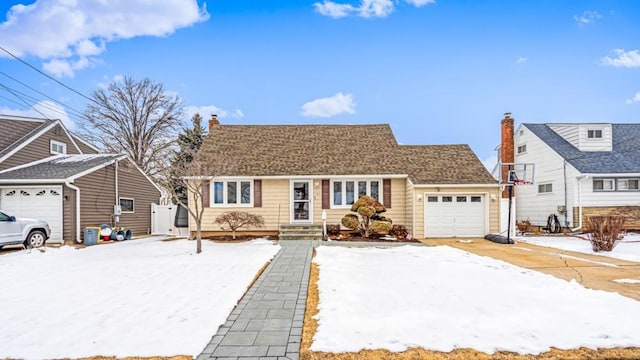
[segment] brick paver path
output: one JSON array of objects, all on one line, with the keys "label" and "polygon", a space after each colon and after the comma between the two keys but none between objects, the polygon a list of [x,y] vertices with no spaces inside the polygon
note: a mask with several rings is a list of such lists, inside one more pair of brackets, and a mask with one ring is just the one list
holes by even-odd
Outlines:
[{"label": "brick paver path", "polygon": [[308,288],[313,247],[318,245],[318,241],[280,241],[281,250],[277,253],[273,260],[231,313],[197,359],[254,360],[299,360],[299,354],[306,300]]}]

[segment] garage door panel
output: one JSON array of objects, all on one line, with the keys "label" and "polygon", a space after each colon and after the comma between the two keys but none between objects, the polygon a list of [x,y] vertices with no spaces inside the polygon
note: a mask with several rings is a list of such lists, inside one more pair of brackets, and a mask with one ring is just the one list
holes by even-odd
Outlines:
[{"label": "garage door panel", "polygon": [[47,221],[51,229],[51,241],[62,241],[62,190],[60,186],[44,186],[42,187],[20,187],[0,189],[0,207],[7,212],[17,217],[32,218]]},{"label": "garage door panel", "polygon": [[441,194],[437,195],[425,195],[425,237],[467,237],[484,236],[485,232],[485,200],[484,195],[464,194]]}]

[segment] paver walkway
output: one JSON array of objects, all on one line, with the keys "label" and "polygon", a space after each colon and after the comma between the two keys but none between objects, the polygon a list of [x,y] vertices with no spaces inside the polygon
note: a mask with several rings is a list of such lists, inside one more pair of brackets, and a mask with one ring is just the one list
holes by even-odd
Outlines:
[{"label": "paver walkway", "polygon": [[279,241],[281,249],[255,283],[247,292],[196,360],[210,359],[241,360],[299,360],[299,354],[312,257],[313,247],[319,245],[318,241]]}]

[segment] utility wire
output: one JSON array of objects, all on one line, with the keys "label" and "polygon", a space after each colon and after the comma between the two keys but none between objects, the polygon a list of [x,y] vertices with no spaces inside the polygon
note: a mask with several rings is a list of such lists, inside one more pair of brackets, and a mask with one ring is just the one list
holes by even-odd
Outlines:
[{"label": "utility wire", "polygon": [[45,108],[55,112],[61,115],[67,115],[76,119],[82,119],[83,115],[76,110],[71,108],[74,111],[70,112],[64,112],[48,103],[44,102],[40,99],[36,98],[12,88],[0,82],[0,88],[1,88],[15,96],[19,96],[23,102],[26,102],[25,98],[26,99],[30,100],[32,109],[37,105]]},{"label": "utility wire", "polygon": [[29,107],[30,107],[41,115],[46,119],[51,120],[51,119],[35,107],[29,105],[22,97],[17,94],[11,89],[1,84],[0,85],[0,86],[20,100],[26,105]]},{"label": "utility wire", "polygon": [[83,116],[83,113],[80,111],[55,99],[40,91],[9,75],[4,72],[0,71],[0,75],[1,74],[31,90],[37,93],[58,104],[65,108],[72,110],[80,116]]},{"label": "utility wire", "polygon": [[85,95],[79,91],[74,89],[42,71],[34,66],[15,55],[11,52],[0,45],[0,49],[15,59],[19,61],[25,65],[36,71],[42,75],[62,86],[71,91],[81,96],[86,99],[99,105],[96,100],[92,98]]}]

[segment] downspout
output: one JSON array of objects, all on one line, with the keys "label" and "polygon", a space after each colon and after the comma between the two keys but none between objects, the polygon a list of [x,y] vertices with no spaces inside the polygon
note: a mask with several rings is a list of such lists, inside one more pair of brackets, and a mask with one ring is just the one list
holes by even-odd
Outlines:
[{"label": "downspout", "polygon": [[567,184],[567,176],[566,174],[567,162],[568,161],[564,160],[563,165],[564,186],[564,214],[563,214],[565,218],[565,227],[568,227],[569,223],[567,215],[568,214],[567,207],[568,203]]},{"label": "downspout", "polygon": [[[118,179],[118,165],[119,161],[117,159],[115,162],[115,204],[118,205],[120,204],[119,200]],[[114,210],[114,224],[116,227],[119,221],[119,217]],[[114,209],[115,211],[115,206]]]},{"label": "downspout", "polygon": [[582,213],[583,211],[581,197],[581,188],[582,180],[587,178],[587,176],[583,175],[584,176],[577,177],[578,183],[578,225],[576,228],[572,228],[571,231],[573,232],[577,231],[581,229],[583,225],[583,218]]},{"label": "downspout", "polygon": [[66,186],[75,191],[76,195],[75,197],[76,201],[76,205],[75,207],[76,212],[75,216],[76,224],[76,234],[75,241],[79,243],[81,242],[80,231],[80,188],[74,185],[72,185],[68,180],[64,182]]}]

